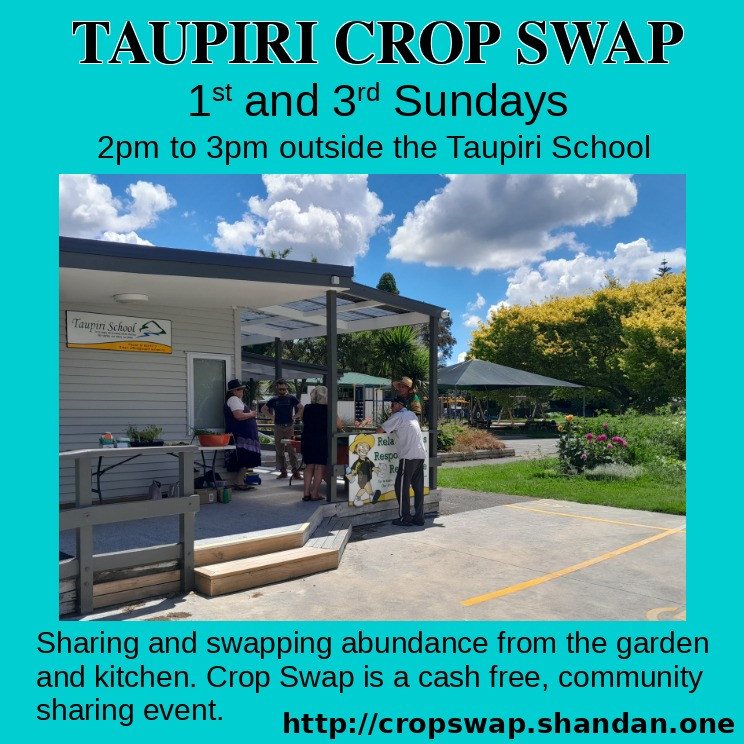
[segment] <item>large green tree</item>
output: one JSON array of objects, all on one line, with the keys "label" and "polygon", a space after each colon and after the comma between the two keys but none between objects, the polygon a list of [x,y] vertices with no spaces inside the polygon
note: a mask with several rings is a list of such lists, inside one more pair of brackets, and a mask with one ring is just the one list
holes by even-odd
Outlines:
[{"label": "large green tree", "polygon": [[374,335],[373,341],[374,353],[373,374],[390,377],[392,381],[406,375],[419,384],[428,377],[428,352],[422,345],[416,329],[408,326],[400,326],[377,331]]},{"label": "large green tree", "polygon": [[258,254],[263,257],[275,259],[284,259],[288,257],[292,252],[293,248],[289,247],[278,251],[273,249],[267,251],[267,250],[262,247],[258,249]]},{"label": "large green tree", "polygon": [[[450,315],[446,318],[440,318],[438,322],[438,333],[437,344],[439,352],[439,361],[442,366],[451,358],[454,347],[456,344],[456,339],[452,333],[452,319]],[[421,327],[420,335],[424,348],[428,348],[429,342],[429,327],[425,325]]]},{"label": "large green tree", "polygon": [[[366,331],[362,332],[340,335],[337,338],[338,364],[340,368],[371,374],[375,373],[371,371],[376,365],[377,352],[373,344],[374,332]],[[282,358],[313,364],[325,365],[327,361],[327,341],[324,336],[306,339],[286,341],[282,343]],[[264,352],[273,357],[274,349],[273,344]]]},{"label": "large green tree", "polygon": [[399,296],[399,292],[396,281],[393,274],[389,272],[384,272],[381,276],[376,288],[380,290],[386,291]]}]

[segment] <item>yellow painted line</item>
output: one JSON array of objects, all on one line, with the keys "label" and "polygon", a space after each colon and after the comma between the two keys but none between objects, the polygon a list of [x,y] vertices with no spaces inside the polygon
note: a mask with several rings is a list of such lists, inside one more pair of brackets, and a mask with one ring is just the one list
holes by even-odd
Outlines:
[{"label": "yellow painted line", "polygon": [[507,504],[506,507],[516,509],[548,514],[563,517],[567,517],[617,524],[659,530],[663,531],[673,529],[676,531],[685,531],[687,528],[672,528],[641,524],[609,519],[599,518],[581,515],[556,512],[550,510],[519,506],[512,504]]},{"label": "yellow painted line", "polygon": [[650,621],[661,621],[661,615],[675,612],[679,610],[679,608],[675,606],[676,607],[664,607],[656,608],[649,610],[646,614],[646,619]]},{"label": "yellow painted line", "polygon": [[461,601],[460,604],[464,606],[470,606],[511,594],[533,587],[564,576],[618,556],[671,535],[681,533],[684,529],[672,529],[631,544],[605,554],[536,578],[498,591]]}]

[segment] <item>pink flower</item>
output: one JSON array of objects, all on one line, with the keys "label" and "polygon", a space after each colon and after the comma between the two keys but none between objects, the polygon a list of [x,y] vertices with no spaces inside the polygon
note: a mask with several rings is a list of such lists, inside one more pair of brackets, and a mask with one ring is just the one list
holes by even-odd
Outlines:
[{"label": "pink flower", "polygon": [[597,437],[598,442],[599,441],[605,441],[607,440],[607,436],[604,434],[602,434]]},{"label": "pink flower", "polygon": [[587,458],[587,454],[586,453],[582,453],[581,455],[581,459],[584,460],[588,459]]},{"label": "pink flower", "polygon": [[588,441],[592,441],[594,439],[594,435],[592,433],[588,433],[586,436],[586,438]]},{"label": "pink flower", "polygon": [[606,448],[609,450],[613,449],[613,445],[611,443],[607,443]]}]

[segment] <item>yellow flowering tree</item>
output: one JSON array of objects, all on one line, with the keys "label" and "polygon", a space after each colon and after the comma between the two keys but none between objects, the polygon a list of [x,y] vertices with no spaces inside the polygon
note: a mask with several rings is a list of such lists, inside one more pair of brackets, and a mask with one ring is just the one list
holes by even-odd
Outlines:
[{"label": "yellow flowering tree", "polygon": [[473,332],[468,356],[584,384],[610,395],[617,406],[651,410],[685,394],[686,322],[686,273],[668,274],[645,283],[633,283],[624,288],[612,280],[602,290],[567,298],[551,298],[540,304],[503,308]]}]

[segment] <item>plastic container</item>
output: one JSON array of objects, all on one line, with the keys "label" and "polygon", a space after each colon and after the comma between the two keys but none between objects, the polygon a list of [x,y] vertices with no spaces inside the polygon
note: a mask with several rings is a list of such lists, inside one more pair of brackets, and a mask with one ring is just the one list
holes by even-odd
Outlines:
[{"label": "plastic container", "polygon": [[261,483],[261,479],[259,475],[254,473],[252,470],[246,473],[244,481],[245,485],[251,486],[260,485]]},{"label": "plastic container", "polygon": [[212,447],[227,446],[230,442],[231,438],[231,434],[210,434],[208,435],[198,435],[200,446],[205,447]]},{"label": "plastic container", "polygon": [[116,448],[130,448],[130,437],[118,437],[116,440]]},{"label": "plastic container", "polygon": [[106,432],[99,436],[99,446],[102,448],[115,448],[115,440],[110,432]]}]

